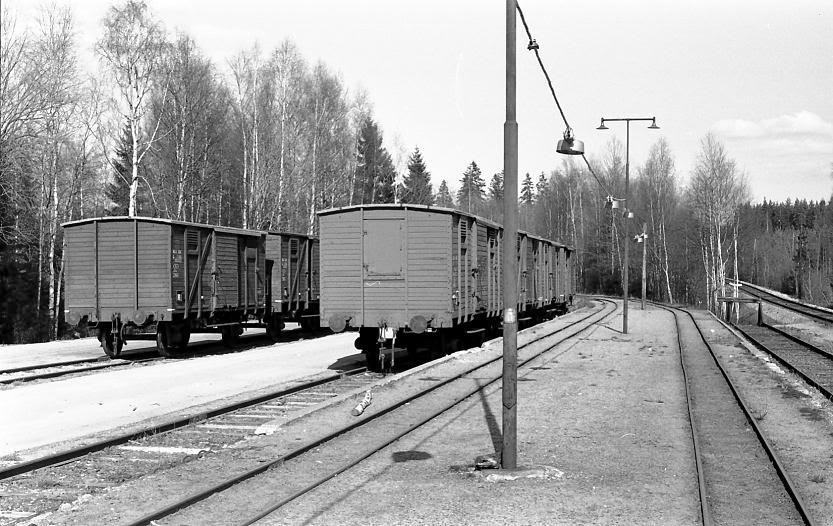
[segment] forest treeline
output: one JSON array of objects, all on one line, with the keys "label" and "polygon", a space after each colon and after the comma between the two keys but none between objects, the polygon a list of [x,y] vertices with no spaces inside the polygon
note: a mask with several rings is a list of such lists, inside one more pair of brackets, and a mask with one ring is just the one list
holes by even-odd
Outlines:
[{"label": "forest treeline", "polygon": [[[499,221],[503,220],[503,173],[484,175],[474,160],[462,160],[460,173],[432,176],[429,163],[417,146],[389,148],[373,115],[373,103],[362,90],[352,92],[326,63],[310,63],[290,40],[273,49],[250,48],[231,55],[221,65],[207,58],[188,34],[168,32],[143,2],[130,0],[112,6],[101,24],[95,48],[99,69],[92,75],[83,74],[69,8],[43,7],[36,28],[19,28],[14,14],[3,7],[0,51],[0,343],[35,342],[73,334],[62,318],[63,254],[61,222],[106,215],[141,215],[238,227],[316,233],[318,210],[351,204],[399,202],[454,207]],[[611,139],[604,155],[584,165],[568,160],[546,173],[522,175],[520,198],[521,228],[575,247],[577,287],[586,292],[620,294],[624,243],[631,243],[629,290],[639,295],[643,246],[633,239],[644,230],[648,297],[718,309],[717,297],[728,293],[723,282],[734,275],[826,305],[833,303],[833,211],[828,201],[751,204],[746,179],[717,138],[706,134],[685,186],[676,170],[671,146],[660,137],[642,166],[632,165],[627,204],[634,218],[623,218],[625,190],[623,144]],[[452,194],[446,181],[457,181],[459,189]],[[621,208],[605,207],[611,197]]]}]

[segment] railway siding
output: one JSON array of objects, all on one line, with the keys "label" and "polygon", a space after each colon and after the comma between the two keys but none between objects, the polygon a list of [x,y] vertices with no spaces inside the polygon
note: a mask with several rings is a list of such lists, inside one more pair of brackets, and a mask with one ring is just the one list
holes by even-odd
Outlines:
[{"label": "railway siding", "polygon": [[[697,485],[680,363],[671,314],[652,308],[631,310],[632,330],[627,336],[618,332],[622,318],[604,320],[597,327],[554,348],[549,358],[535,361],[519,375],[519,463],[544,477],[496,483],[472,467],[475,456],[495,451],[500,441],[500,390],[495,387],[473,397],[264,520],[264,524],[304,523],[308,524],[483,523],[568,524],[585,523],[656,524],[699,524]],[[833,517],[833,474],[828,472],[833,452],[833,412],[791,376],[773,369],[710,315],[702,313],[699,321],[754,411],[815,517]],[[199,460],[104,490],[50,517],[52,523],[122,523],[223,476],[246,470],[332,429],[340,423],[356,422],[349,412],[357,400],[349,400],[276,427],[272,435],[253,438],[207,456],[197,450],[177,451],[178,455],[196,455]],[[157,522],[161,524],[230,524],[244,520],[234,508],[246,508],[248,516],[287,485],[302,486],[317,474],[360,456],[370,442],[392,426],[379,423],[350,438],[316,446],[310,454],[269,470],[269,479],[256,477],[223,497],[204,500],[193,509]],[[374,392],[369,415],[425,385],[441,382],[463,367],[501,352],[499,340],[486,344],[482,352],[456,354],[437,366],[429,365]],[[580,314],[573,313],[519,333],[520,346]],[[412,403],[397,425],[419,420],[422,404]],[[260,421],[257,412],[224,425],[256,426]],[[736,446],[752,432],[740,426],[731,445]],[[488,374],[471,374],[470,384],[485,382]],[[177,444],[158,443],[152,447],[171,448]]]},{"label": "railway siding", "polygon": [[709,313],[699,312],[695,316],[722,363],[739,388],[741,394],[752,412],[757,424],[761,427],[798,490],[799,494],[818,524],[827,524],[825,518],[833,517],[833,405],[795,375],[784,370],[767,356],[746,342],[740,343],[739,337]]},{"label": "railway siding", "polygon": [[[218,454],[204,457],[198,461],[175,467],[169,471],[149,474],[141,479],[109,489],[78,508],[76,512],[58,516],[84,523],[85,521],[120,524],[169,502],[176,496],[187,495],[218,480],[235,474],[242,473],[253,466],[263,465],[264,459],[274,458],[319,435],[327,433],[340,424],[355,422],[356,418],[349,414],[362,394],[356,398],[294,420],[271,435],[249,439],[234,447],[221,450]],[[420,390],[428,383],[437,381],[454,372],[446,367],[455,362],[457,368],[466,368],[474,361],[483,360],[487,353],[465,353],[444,359],[439,367],[434,364],[418,368],[412,373],[406,373],[406,377],[421,373],[423,379],[417,379],[404,383],[393,377],[387,381],[390,386],[374,389],[373,403],[367,411],[376,411],[398,399]],[[196,522],[202,524],[228,524],[240,519],[227,518],[214,521],[210,518],[203,518]],[[557,325],[564,324],[569,320],[569,315],[549,323]],[[521,339],[541,336],[538,331],[534,334],[530,331]]]}]

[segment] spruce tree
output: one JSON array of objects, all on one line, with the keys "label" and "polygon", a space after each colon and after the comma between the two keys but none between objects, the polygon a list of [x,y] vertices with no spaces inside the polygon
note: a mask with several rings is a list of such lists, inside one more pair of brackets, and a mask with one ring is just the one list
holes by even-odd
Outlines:
[{"label": "spruce tree", "polygon": [[357,165],[354,190],[358,203],[393,203],[395,196],[395,169],[390,155],[382,145],[382,134],[377,124],[369,117],[363,122],[358,142]]},{"label": "spruce tree", "polygon": [[116,157],[113,162],[114,173],[112,182],[108,183],[105,189],[105,195],[113,204],[107,208],[107,214],[111,216],[126,216],[128,213],[130,188],[132,177],[132,137],[129,125],[125,125],[121,139],[115,153]]},{"label": "spruce tree", "polygon": [[504,181],[503,172],[501,171],[494,174],[490,183],[489,188],[489,198],[492,202],[502,204],[504,195]]},{"label": "spruce tree", "polygon": [[440,207],[453,208],[454,206],[454,202],[447,185],[446,181],[442,180],[438,191],[434,199],[435,205]]},{"label": "spruce tree", "polygon": [[432,187],[430,181],[430,174],[427,170],[420,151],[417,146],[409,158],[408,165],[408,172],[405,176],[404,181],[401,202],[419,204],[430,205],[434,203]]},{"label": "spruce tree", "polygon": [[503,220],[504,206],[504,184],[503,171],[494,174],[489,185],[488,192],[488,217],[493,220],[500,222]]},{"label": "spruce tree", "polygon": [[534,188],[532,180],[530,174],[526,173],[525,177],[522,184],[520,196],[520,200],[522,204],[531,205],[534,201]]},{"label": "spruce tree", "polygon": [[377,158],[378,162],[376,183],[374,189],[374,194],[373,203],[395,203],[395,185],[396,173],[391,156],[384,148],[380,146],[380,151]]},{"label": "spruce tree", "polygon": [[457,194],[457,202],[460,209],[470,213],[476,214],[481,211],[484,198],[485,181],[483,180],[481,171],[473,160],[463,174],[461,180],[461,187]]},{"label": "spruce tree", "polygon": [[538,180],[536,184],[536,190],[538,197],[542,196],[545,192],[547,187],[548,182],[544,172],[542,171],[539,175]]}]

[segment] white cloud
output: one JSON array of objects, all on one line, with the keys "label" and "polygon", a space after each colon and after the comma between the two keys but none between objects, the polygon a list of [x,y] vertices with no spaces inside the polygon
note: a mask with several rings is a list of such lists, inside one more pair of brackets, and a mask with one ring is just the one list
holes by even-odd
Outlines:
[{"label": "white cloud", "polygon": [[833,140],[833,125],[812,112],[803,111],[796,113],[758,121],[751,121],[740,119],[725,119],[717,122],[710,128],[715,132],[729,139],[769,139],[800,135],[805,136],[811,135],[825,137],[829,140]]},{"label": "white cloud", "polygon": [[819,200],[831,196],[830,169],[833,158],[833,125],[814,113],[804,111],[756,121],[729,119],[716,122],[710,129],[725,141],[729,155],[737,161],[739,166],[749,177],[755,199],[765,198],[778,200],[803,198]]}]

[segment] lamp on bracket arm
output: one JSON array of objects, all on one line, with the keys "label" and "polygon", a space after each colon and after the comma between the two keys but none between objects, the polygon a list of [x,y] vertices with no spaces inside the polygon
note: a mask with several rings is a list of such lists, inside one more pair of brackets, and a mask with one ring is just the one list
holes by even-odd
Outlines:
[{"label": "lamp on bracket arm", "polygon": [[574,138],[572,134],[572,129],[568,127],[563,134],[563,139],[558,141],[556,151],[561,154],[570,155],[584,155],[584,145],[583,141]]}]

